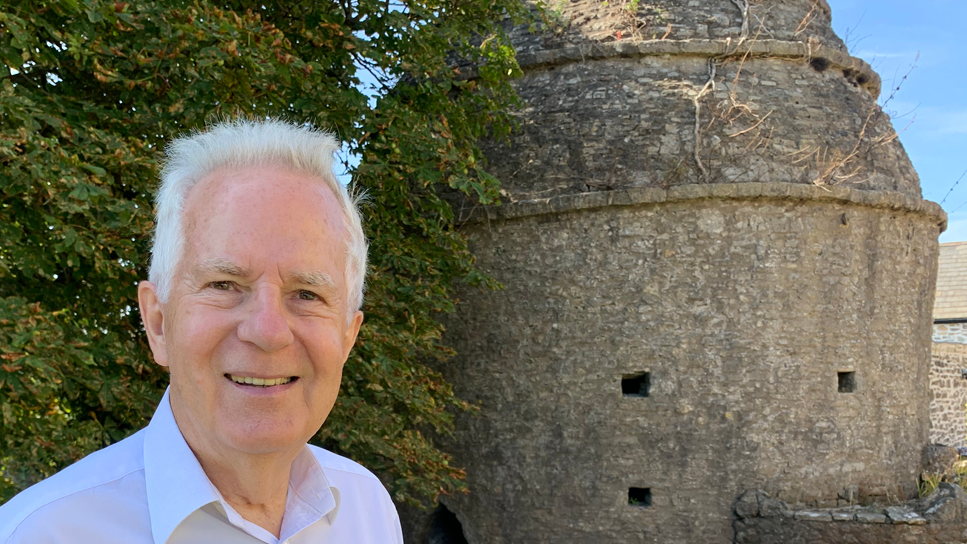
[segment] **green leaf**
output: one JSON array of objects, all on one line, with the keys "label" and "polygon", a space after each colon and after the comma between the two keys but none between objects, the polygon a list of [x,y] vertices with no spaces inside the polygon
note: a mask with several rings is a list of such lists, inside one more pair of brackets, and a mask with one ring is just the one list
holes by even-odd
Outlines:
[{"label": "green leaf", "polygon": [[[0,501],[93,451],[135,432],[148,421],[168,381],[166,371],[154,364],[137,313],[137,280],[147,277],[153,201],[163,150],[172,138],[231,115],[284,118],[332,131],[362,159],[349,169],[354,183],[370,195],[363,212],[371,249],[365,323],[345,369],[338,403],[314,441],[349,456],[382,474],[396,500],[411,504],[433,501],[438,494],[464,491],[463,473],[422,430],[445,435],[453,429],[453,411],[469,410],[436,369],[454,354],[443,344],[439,313],[452,311],[457,283],[496,288],[496,283],[478,270],[443,195],[458,192],[475,205],[496,201],[498,181],[486,173],[476,142],[485,135],[505,136],[513,125],[509,112],[517,103],[506,75],[520,73],[501,21],[528,13],[518,0],[470,1],[455,12],[429,0],[408,1],[406,13],[369,0],[347,4],[350,14],[331,2],[266,2],[253,12],[242,2],[144,0],[123,6],[104,0],[7,1],[0,10],[0,65],[21,69],[30,58],[25,76],[43,80],[49,72],[62,79],[55,85],[25,85],[0,72],[0,163],[0,392]],[[452,69],[453,59],[460,56],[481,66],[479,77],[469,81]],[[386,80],[372,89],[359,87],[374,74]],[[478,36],[489,37],[482,49]]]},{"label": "green leaf", "polygon": [[104,177],[108,174],[105,169],[86,163],[81,165],[82,169],[89,172],[94,175],[100,177]]}]

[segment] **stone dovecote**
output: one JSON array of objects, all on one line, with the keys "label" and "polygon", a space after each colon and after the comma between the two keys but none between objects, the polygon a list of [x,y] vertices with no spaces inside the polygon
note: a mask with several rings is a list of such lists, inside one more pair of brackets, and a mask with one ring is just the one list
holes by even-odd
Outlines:
[{"label": "stone dovecote", "polygon": [[915,493],[921,450],[928,441],[931,316],[939,236],[946,218],[938,205],[922,200],[918,179],[885,114],[877,107],[880,79],[864,62],[851,57],[830,27],[830,11],[824,0],[592,1],[553,0],[536,31],[514,30],[524,77],[515,84],[523,100],[519,130],[508,144],[490,144],[486,151],[505,192],[501,206],[460,211],[479,265],[503,284],[502,291],[467,290],[447,324],[447,338],[460,355],[443,370],[460,395],[481,407],[477,416],[462,414],[451,448],[466,471],[471,494],[442,498],[447,515],[470,544],[561,543],[732,543],[735,499],[755,488],[787,503],[824,507]]}]

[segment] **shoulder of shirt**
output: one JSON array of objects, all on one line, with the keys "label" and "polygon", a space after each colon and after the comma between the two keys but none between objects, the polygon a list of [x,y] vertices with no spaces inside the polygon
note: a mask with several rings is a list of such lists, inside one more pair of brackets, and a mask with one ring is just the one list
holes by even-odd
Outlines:
[{"label": "shoulder of shirt", "polygon": [[115,481],[144,468],[143,455],[143,441],[144,429],[133,435],[104,449],[96,451],[48,478],[24,490],[0,507],[0,543],[6,542],[20,524],[32,514],[48,505],[71,496]]},{"label": "shoulder of shirt", "polygon": [[379,483],[379,479],[370,471],[358,463],[347,458],[336,454],[329,451],[312,445],[308,445],[310,450],[323,468],[329,470],[336,470],[353,474],[367,478]]}]

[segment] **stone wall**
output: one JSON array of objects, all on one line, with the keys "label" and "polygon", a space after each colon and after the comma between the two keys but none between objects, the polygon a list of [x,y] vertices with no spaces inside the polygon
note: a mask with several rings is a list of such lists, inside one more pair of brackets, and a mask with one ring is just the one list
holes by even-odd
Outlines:
[{"label": "stone wall", "polygon": [[804,544],[827,543],[872,544],[903,543],[928,544],[949,544],[967,542],[967,493],[958,485],[942,483],[935,491],[921,500],[887,506],[868,506],[856,505],[833,509],[795,509],[760,492],[746,492],[736,501],[735,544]]},{"label": "stone wall", "polygon": [[[567,201],[572,210],[549,213],[555,204],[535,202],[503,207],[490,220],[465,227],[480,265],[506,286],[501,292],[463,292],[457,314],[448,324],[448,339],[461,355],[444,370],[461,396],[482,407],[479,417],[461,416],[456,442],[448,446],[467,470],[471,493],[444,501],[461,521],[468,543],[567,542],[730,542],[732,533],[730,511],[733,497],[743,489],[761,488],[785,501],[827,506],[860,497],[914,494],[921,446],[927,442],[930,308],[936,256],[937,221],[909,211],[885,212],[847,200],[823,201],[825,189],[784,185],[794,198],[713,198],[715,187],[697,187],[683,200],[685,190],[651,193],[655,200],[634,202],[630,192],[553,199],[557,206]],[[621,380],[648,372],[651,379],[647,396],[623,395]],[[629,504],[630,488],[650,489],[650,505]],[[841,392],[840,374],[853,373],[855,390]],[[581,206],[610,198],[612,206],[588,209]],[[777,194],[780,185],[759,184]]]},{"label": "stone wall", "polygon": [[[660,39],[637,40],[604,32],[627,16],[621,2],[581,1],[562,3],[560,32],[549,27],[542,35],[517,31],[518,58],[528,75],[515,85],[527,104],[521,113],[521,129],[510,148],[490,148],[491,164],[502,183],[505,201],[526,200],[558,195],[636,187],[668,187],[696,183],[779,182],[811,184],[842,184],[856,189],[896,191],[920,199],[919,181],[887,118],[875,105],[880,80],[867,64],[844,53],[842,43],[831,31],[824,2],[789,0],[754,3],[749,19],[765,26],[744,38],[740,36],[741,14],[730,1],[696,3],[680,1],[637,3],[643,14],[657,10],[679,32]],[[684,29],[700,26],[728,20],[710,39],[698,39]]]},{"label": "stone wall", "polygon": [[967,446],[967,380],[962,373],[967,367],[967,344],[936,342],[940,325],[934,325],[934,342],[932,350],[932,360],[930,380],[931,401],[930,406],[930,439],[932,443],[940,443],[955,447]]},{"label": "stone wall", "polygon": [[921,198],[918,179],[886,116],[876,105],[880,79],[861,61],[850,58],[829,27],[829,9],[822,0],[608,1],[575,0],[554,3],[540,32],[513,31],[525,76],[515,84],[521,96],[520,129],[507,143],[485,144],[490,166],[502,183],[502,206],[455,206],[480,267],[505,285],[502,291],[465,290],[445,327],[458,356],[442,369],[460,396],[480,406],[479,415],[459,414],[456,435],[445,446],[466,471],[471,493],[440,499],[470,544],[567,543],[732,543],[735,496],[757,488],[790,503],[821,507],[915,495],[922,447],[929,441],[930,324],[943,211]]},{"label": "stone wall", "polygon": [[[547,20],[549,33],[518,32],[514,40],[520,55],[538,54],[549,49],[560,49],[592,43],[604,43],[677,40],[736,39],[742,35],[744,19],[742,12],[731,1],[642,0],[633,4],[630,0],[618,0],[606,2],[594,0],[553,0],[546,3],[548,15]],[[789,42],[810,40],[814,43],[845,53],[847,48],[830,27],[831,12],[826,0],[796,0],[757,2],[753,0],[747,27],[750,35]]]},{"label": "stone wall", "polygon": [[935,323],[933,327],[933,342],[938,343],[967,344],[967,323]]},{"label": "stone wall", "polygon": [[[507,200],[526,200],[566,194],[637,187],[668,187],[692,183],[782,182],[812,184],[834,163],[832,157],[850,152],[869,113],[856,107],[873,108],[876,101],[865,91],[852,86],[840,73],[820,72],[801,62],[777,65],[775,61],[755,58],[718,67],[716,89],[708,91],[707,104],[700,112],[700,156],[707,176],[699,170],[692,154],[695,143],[695,97],[708,79],[707,58],[689,55],[671,62],[659,54],[638,59],[606,58],[594,63],[577,63],[537,70],[517,86],[535,115],[525,121],[514,143],[519,152],[496,159],[497,151],[490,152]],[[898,191],[919,197],[918,181],[900,146],[892,144],[873,148],[867,158],[871,169],[849,182],[851,188]],[[871,137],[880,137],[892,131],[886,118],[868,129]],[[744,77],[733,84],[741,68]],[[739,106],[733,109],[732,91]]]}]

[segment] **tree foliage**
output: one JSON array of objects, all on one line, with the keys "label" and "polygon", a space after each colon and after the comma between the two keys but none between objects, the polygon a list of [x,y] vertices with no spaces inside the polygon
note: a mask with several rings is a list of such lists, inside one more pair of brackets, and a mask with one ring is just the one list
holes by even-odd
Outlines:
[{"label": "tree foliage", "polygon": [[[168,381],[163,369],[152,364],[136,310],[136,282],[146,277],[153,191],[164,146],[170,138],[228,116],[279,117],[331,130],[362,160],[351,175],[370,195],[364,211],[372,252],[363,330],[346,367],[337,406],[315,440],[382,473],[396,501],[413,503],[463,488],[462,473],[425,435],[450,431],[452,410],[469,408],[426,363],[448,358],[435,315],[453,308],[453,282],[488,283],[477,271],[438,189],[455,188],[485,203],[496,198],[496,181],[485,173],[475,142],[483,133],[504,135],[511,125],[505,112],[515,101],[507,81],[519,68],[497,20],[524,14],[516,0],[174,1],[6,0],[0,8],[0,400],[0,501],[90,452],[125,437],[146,424]],[[457,57],[476,67],[472,75],[455,68]]]}]

